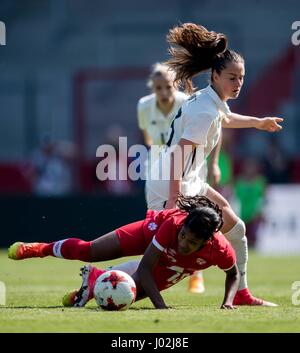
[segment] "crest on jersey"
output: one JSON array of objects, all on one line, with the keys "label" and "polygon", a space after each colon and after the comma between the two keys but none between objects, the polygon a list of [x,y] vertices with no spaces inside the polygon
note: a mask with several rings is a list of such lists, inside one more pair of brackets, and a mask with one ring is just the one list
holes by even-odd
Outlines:
[{"label": "crest on jersey", "polygon": [[205,260],[201,258],[197,258],[196,261],[197,264],[202,265],[206,264],[206,260]]},{"label": "crest on jersey", "polygon": [[158,225],[154,222],[150,222],[148,225],[148,229],[151,231],[155,231],[157,229]]}]

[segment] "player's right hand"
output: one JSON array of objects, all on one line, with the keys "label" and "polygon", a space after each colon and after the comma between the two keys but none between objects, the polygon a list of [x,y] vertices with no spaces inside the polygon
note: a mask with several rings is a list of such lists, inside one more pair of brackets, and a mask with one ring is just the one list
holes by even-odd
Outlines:
[{"label": "player's right hand", "polygon": [[237,307],[232,305],[233,304],[222,304],[221,309],[233,310],[238,308]]}]

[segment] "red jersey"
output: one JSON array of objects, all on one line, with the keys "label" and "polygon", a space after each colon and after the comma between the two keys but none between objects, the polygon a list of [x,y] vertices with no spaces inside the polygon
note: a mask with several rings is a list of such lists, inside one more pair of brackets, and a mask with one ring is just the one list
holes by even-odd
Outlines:
[{"label": "red jersey", "polygon": [[150,217],[148,222],[144,222],[144,226],[149,232],[154,228],[157,220],[158,225],[156,233],[152,240],[152,244],[162,251],[162,254],[157,265],[155,267],[153,272],[155,280],[159,290],[165,289],[177,283],[184,278],[192,274],[198,270],[202,270],[211,266],[217,266],[224,271],[232,268],[236,261],[235,252],[231,245],[221,232],[216,233],[211,240],[209,240],[205,246],[198,251],[186,256],[181,255],[177,253],[178,245],[178,235],[188,214],[179,210],[166,210],[160,212],[155,215],[153,211],[149,212],[149,217],[152,212],[152,217]]},{"label": "red jersey", "polygon": [[167,209],[169,210],[157,211],[149,210],[145,220],[129,224],[119,228],[116,231],[120,241],[123,256],[142,255],[151,242],[155,246],[163,252],[158,262],[153,271],[154,278],[159,290],[165,289],[175,284],[195,271],[204,269],[214,265],[223,270],[229,269],[235,264],[236,260],[235,253],[231,245],[221,232],[216,233],[201,250],[185,256],[177,254],[178,244],[178,235],[182,227],[187,216],[187,212],[180,211],[179,209]]}]

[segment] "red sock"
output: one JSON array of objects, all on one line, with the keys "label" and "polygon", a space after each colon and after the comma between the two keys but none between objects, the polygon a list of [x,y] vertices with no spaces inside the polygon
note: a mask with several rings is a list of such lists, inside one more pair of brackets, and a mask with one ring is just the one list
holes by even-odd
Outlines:
[{"label": "red sock", "polygon": [[90,291],[92,299],[94,297],[93,294],[93,292],[96,281],[100,275],[101,277],[101,275],[107,271],[103,269],[99,269],[93,266],[90,274],[89,281],[89,285],[91,289]]},{"label": "red sock", "polygon": [[42,252],[45,256],[51,256],[58,257],[66,259],[79,260],[87,262],[91,262],[91,242],[87,242],[77,238],[70,238],[47,244],[43,247]]}]

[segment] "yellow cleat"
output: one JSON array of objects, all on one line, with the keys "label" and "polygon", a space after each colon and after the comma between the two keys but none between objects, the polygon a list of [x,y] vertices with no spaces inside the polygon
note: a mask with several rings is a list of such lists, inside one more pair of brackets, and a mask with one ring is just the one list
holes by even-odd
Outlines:
[{"label": "yellow cleat", "polygon": [[8,250],[8,258],[12,259],[17,260],[19,259],[18,255],[18,251],[21,245],[25,243],[20,242],[16,242],[10,246]]},{"label": "yellow cleat", "polygon": [[42,251],[44,244],[42,243],[32,243],[16,242],[10,246],[8,250],[8,258],[16,260],[27,259],[25,258],[41,257],[45,257],[45,256]]},{"label": "yellow cleat", "polygon": [[78,292],[77,290],[72,291],[74,292],[70,292],[64,295],[62,299],[62,303],[64,307],[73,307],[75,303],[76,297],[76,296]]}]

